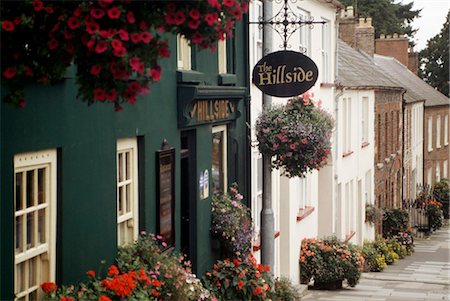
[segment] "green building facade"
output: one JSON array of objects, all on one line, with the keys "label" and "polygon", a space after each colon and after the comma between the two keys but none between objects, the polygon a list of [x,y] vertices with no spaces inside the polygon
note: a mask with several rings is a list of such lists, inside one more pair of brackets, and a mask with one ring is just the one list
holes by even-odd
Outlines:
[{"label": "green building facade", "polygon": [[17,109],[4,103],[0,104],[1,161],[0,246],[0,300],[12,300],[17,292],[26,297],[20,300],[31,300],[41,282],[50,280],[65,284],[81,281],[89,269],[97,270],[102,260],[112,264],[120,243],[131,240],[141,231],[160,233],[174,249],[188,254],[198,275],[202,275],[216,259],[218,251],[212,247],[210,234],[211,198],[214,193],[227,190],[229,184],[237,182],[242,193],[249,197],[249,131],[247,124],[249,114],[248,27],[246,18],[236,26],[235,36],[226,43],[226,73],[219,75],[217,51],[191,49],[191,70],[177,70],[177,37],[169,36],[172,56],[162,62],[162,80],[152,86],[152,92],[138,99],[135,105],[125,106],[123,111],[116,113],[111,105],[97,104],[90,106],[76,98],[75,68],[69,69],[65,80],[54,86],[31,86],[26,89],[27,108]]}]

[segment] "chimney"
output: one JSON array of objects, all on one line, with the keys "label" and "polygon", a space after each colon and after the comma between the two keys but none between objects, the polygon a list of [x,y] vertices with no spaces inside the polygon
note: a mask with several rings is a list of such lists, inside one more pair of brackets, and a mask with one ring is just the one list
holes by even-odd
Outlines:
[{"label": "chimney", "polygon": [[408,69],[416,75],[418,74],[419,61],[418,56],[418,52],[415,52],[413,47],[412,47],[408,49]]},{"label": "chimney", "polygon": [[374,28],[372,25],[372,18],[359,18],[359,22],[356,25],[355,31],[356,49],[360,49],[372,57],[374,54]]},{"label": "chimney", "polygon": [[[399,36],[396,32],[392,35],[380,35],[380,38],[375,40],[375,53],[382,55],[393,57],[395,58],[404,65],[408,67],[409,65],[408,40],[405,36]],[[416,72],[417,74],[417,67]]]},{"label": "chimney", "polygon": [[346,9],[341,11],[341,14],[339,22],[339,38],[349,45],[353,48],[355,48],[356,44],[355,33],[355,23],[354,10],[352,6],[348,6]]}]

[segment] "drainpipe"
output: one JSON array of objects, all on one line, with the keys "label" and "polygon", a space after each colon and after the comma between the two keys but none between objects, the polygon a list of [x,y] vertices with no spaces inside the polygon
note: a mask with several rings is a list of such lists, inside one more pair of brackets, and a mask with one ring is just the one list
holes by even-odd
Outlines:
[{"label": "drainpipe", "polygon": [[[263,154],[263,194],[261,216],[261,261],[263,265],[267,265],[271,267],[271,272],[274,273],[274,213],[272,207],[272,184],[271,161],[271,157]],[[264,26],[263,33],[263,46],[264,54],[266,55],[271,52],[272,44],[272,26]],[[272,15],[272,1],[263,1],[263,19],[268,20]],[[263,109],[271,109],[271,97],[263,93]]]}]

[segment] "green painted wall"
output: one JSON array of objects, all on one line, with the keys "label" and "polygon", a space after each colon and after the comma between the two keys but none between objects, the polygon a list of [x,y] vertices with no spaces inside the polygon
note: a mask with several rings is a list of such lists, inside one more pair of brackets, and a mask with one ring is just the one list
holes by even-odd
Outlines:
[{"label": "green painted wall", "polygon": [[[175,192],[176,246],[180,243],[180,132],[177,123],[177,94],[175,39],[172,35],[170,41],[172,57],[163,61],[163,80],[152,87],[152,92],[138,100],[134,106],[125,106],[123,112],[115,113],[113,106],[98,104],[90,106],[76,99],[76,87],[73,71],[68,73],[68,79],[53,87],[32,86],[26,90],[27,108],[20,110],[0,103],[0,166],[1,170],[0,179],[1,196],[0,211],[0,266],[1,270],[0,301],[13,298],[13,265],[14,261],[13,244],[14,231],[13,190],[13,154],[52,148],[58,149],[58,183],[57,282],[66,284],[84,279],[86,270],[99,268],[101,259],[111,263],[116,255],[116,139],[138,136],[144,147],[145,162],[140,162],[141,172],[144,176],[141,185],[140,214],[145,219],[140,221],[141,230],[152,231],[156,229],[155,151],[159,149],[164,138],[176,149],[176,188]],[[200,275],[210,267],[215,257],[210,248],[209,228],[210,222],[210,198],[197,202],[197,264],[195,268]],[[230,134],[237,142],[238,163],[230,163],[229,183],[237,180],[243,183],[242,190],[247,191],[245,176],[247,172],[245,159],[247,143],[245,119],[245,113],[236,122]],[[197,184],[200,170],[211,169],[211,124],[197,127]],[[245,86],[247,82],[246,26],[240,23],[236,31],[236,37],[243,40],[236,43],[237,86]],[[204,51],[196,53],[197,71],[204,73],[207,84],[217,85],[217,52]],[[241,111],[245,110],[243,101],[240,101]],[[233,166],[239,166],[240,172],[235,171]]]}]

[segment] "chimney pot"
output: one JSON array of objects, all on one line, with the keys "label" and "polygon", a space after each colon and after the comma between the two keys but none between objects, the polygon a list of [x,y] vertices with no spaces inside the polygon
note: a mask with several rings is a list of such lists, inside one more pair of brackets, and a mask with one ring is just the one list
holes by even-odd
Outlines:
[{"label": "chimney pot", "polygon": [[390,34],[386,35],[387,40],[388,39],[392,39],[392,35],[388,35]]},{"label": "chimney pot", "polygon": [[393,36],[393,38],[398,38],[398,36],[399,38],[398,33],[394,33]]},{"label": "chimney pot", "polygon": [[385,39],[386,38],[385,34],[380,34],[380,39]]}]

